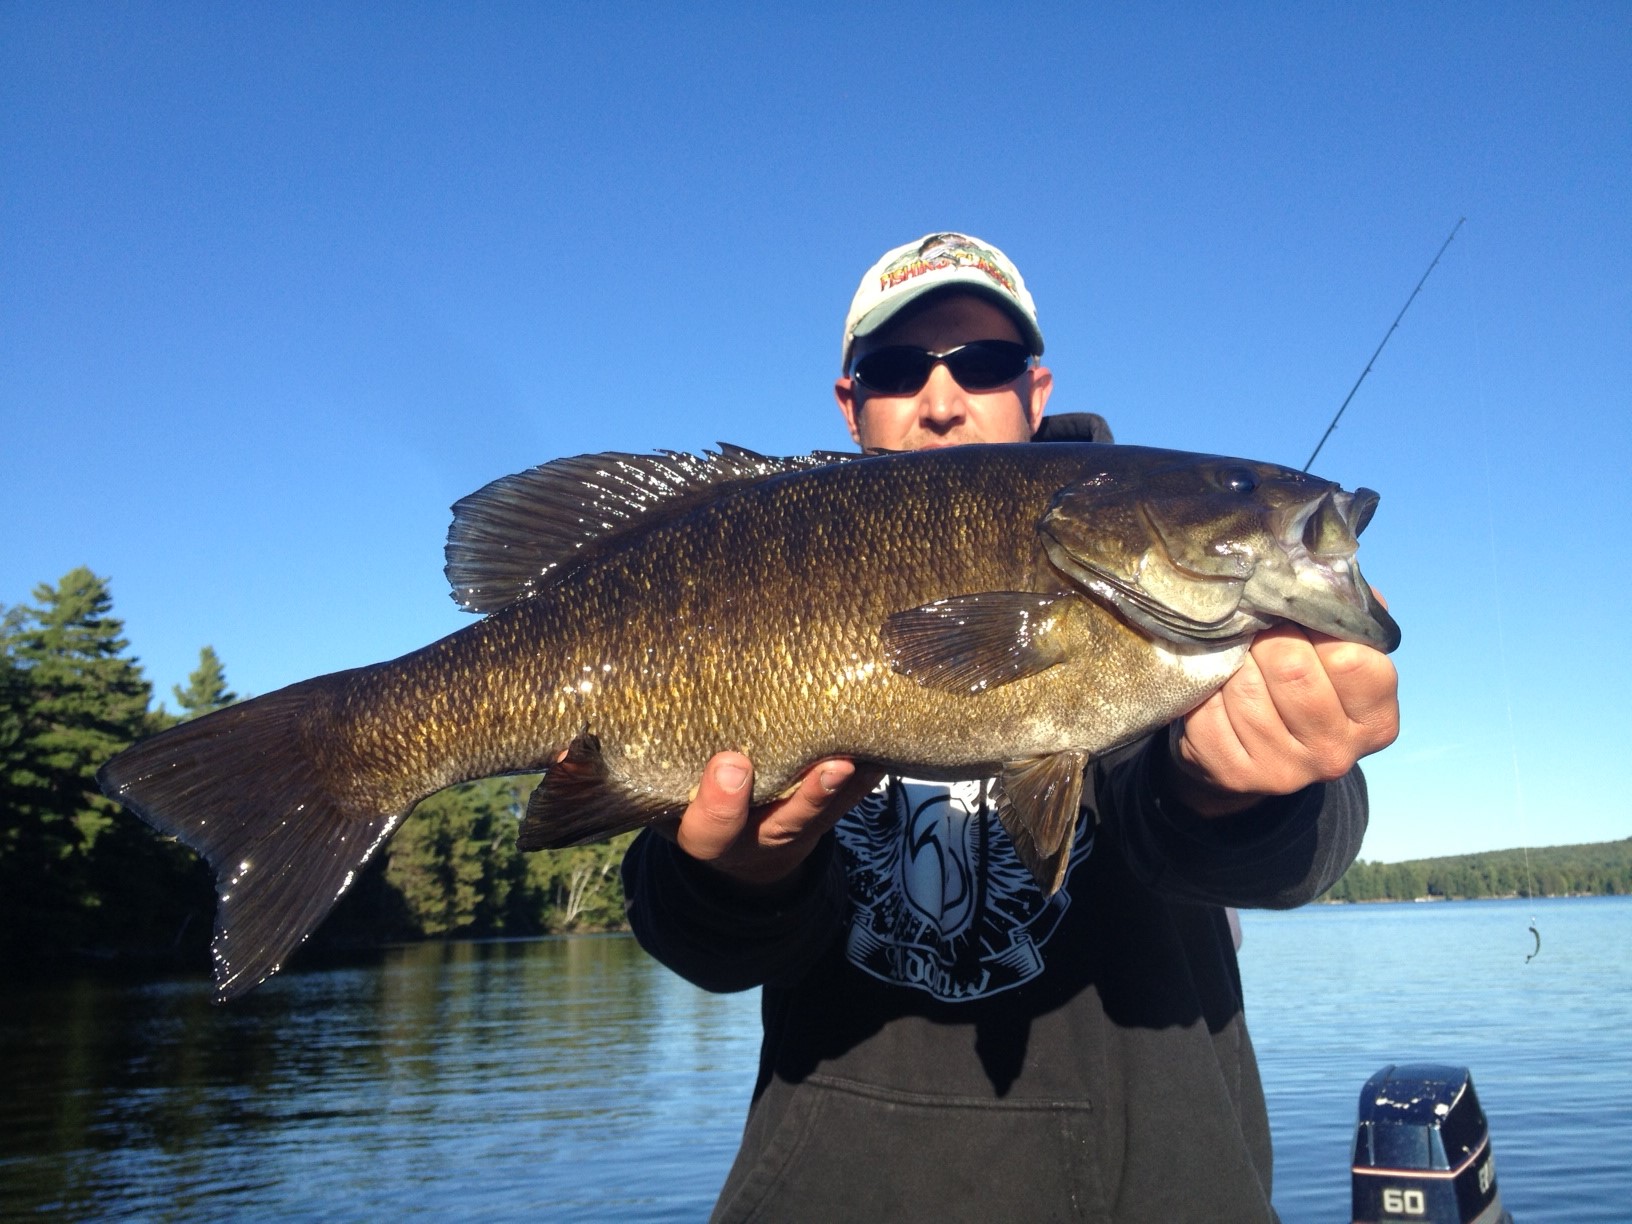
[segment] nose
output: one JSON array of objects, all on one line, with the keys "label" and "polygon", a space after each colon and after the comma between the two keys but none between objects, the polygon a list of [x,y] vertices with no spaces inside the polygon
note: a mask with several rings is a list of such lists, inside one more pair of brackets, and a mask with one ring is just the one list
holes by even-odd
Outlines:
[{"label": "nose", "polygon": [[964,390],[944,364],[938,362],[932,368],[928,379],[918,394],[918,415],[925,428],[944,434],[967,420],[968,409]]}]

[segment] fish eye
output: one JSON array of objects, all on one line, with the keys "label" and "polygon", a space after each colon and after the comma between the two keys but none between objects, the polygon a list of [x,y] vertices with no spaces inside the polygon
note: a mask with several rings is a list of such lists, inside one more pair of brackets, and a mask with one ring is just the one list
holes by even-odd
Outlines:
[{"label": "fish eye", "polygon": [[1219,483],[1225,490],[1241,494],[1250,494],[1258,487],[1258,483],[1253,474],[1243,469],[1236,468],[1223,471],[1219,476]]}]

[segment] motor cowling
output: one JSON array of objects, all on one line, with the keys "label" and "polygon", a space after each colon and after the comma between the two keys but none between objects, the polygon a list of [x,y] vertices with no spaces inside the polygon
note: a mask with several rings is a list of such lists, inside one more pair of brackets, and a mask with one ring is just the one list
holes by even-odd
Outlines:
[{"label": "motor cowling", "polygon": [[1513,1224],[1500,1200],[1488,1126],[1467,1068],[1435,1064],[1387,1065],[1372,1076],[1361,1090],[1352,1167],[1352,1218],[1355,1224]]}]

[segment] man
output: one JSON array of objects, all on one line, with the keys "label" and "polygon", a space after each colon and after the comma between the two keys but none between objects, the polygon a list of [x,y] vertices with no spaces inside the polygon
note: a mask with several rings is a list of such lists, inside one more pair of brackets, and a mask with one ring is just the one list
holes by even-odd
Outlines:
[{"label": "man", "polygon": [[[1092,763],[1065,885],[1045,898],[1018,861],[979,784],[932,784],[860,774],[849,760],[819,761],[789,797],[750,811],[752,761],[731,751],[714,756],[677,827],[640,836],[624,861],[630,920],[643,946],[686,978],[715,991],[763,986],[764,1045],[743,1143],[715,1211],[716,1220],[958,1219],[1271,1220],[1269,1127],[1243,1010],[1226,906],[1297,906],[1335,882],[1358,850],[1366,819],[1364,786],[1355,761],[1393,741],[1398,717],[1393,666],[1378,652],[1285,627],[1260,635],[1240,673],[1176,726]],[[1098,418],[1043,418],[1052,387],[1033,301],[1018,271],[996,247],[948,232],[890,251],[864,278],[849,312],[836,396],[853,440],[863,448],[909,449],[980,442],[1023,442],[1077,428],[1110,440]]]}]

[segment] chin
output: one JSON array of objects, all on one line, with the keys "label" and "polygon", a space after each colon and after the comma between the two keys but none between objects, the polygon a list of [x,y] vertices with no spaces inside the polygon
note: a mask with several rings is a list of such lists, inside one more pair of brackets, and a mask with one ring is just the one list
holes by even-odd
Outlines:
[{"label": "chin", "polygon": [[961,431],[954,435],[921,437],[907,444],[912,449],[933,449],[982,443],[1019,441],[1024,439],[1005,437],[991,437],[979,431]]}]

